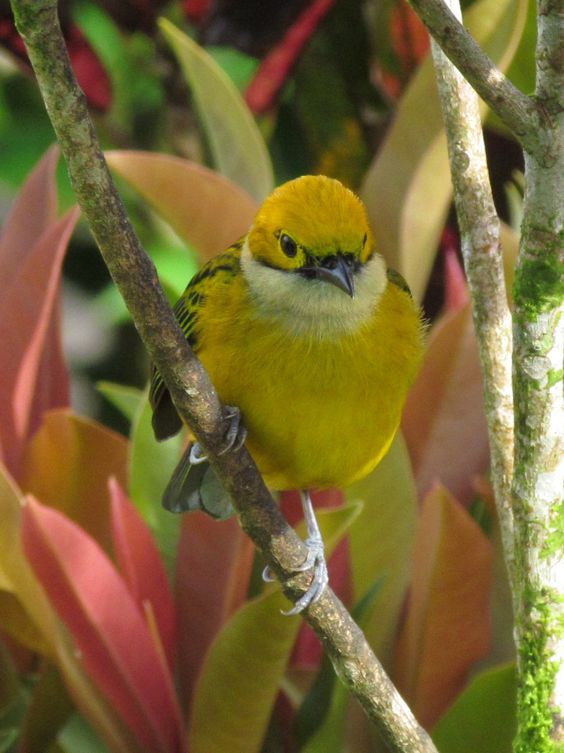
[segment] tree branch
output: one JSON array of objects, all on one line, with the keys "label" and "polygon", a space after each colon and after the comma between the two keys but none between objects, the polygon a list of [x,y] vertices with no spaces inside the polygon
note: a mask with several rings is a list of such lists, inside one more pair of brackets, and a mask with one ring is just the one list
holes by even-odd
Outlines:
[{"label": "tree branch", "polygon": [[506,78],[468,32],[443,0],[408,0],[444,53],[463,75],[479,95],[500,118],[511,131],[527,152],[545,157],[545,145],[538,132],[544,130],[543,116],[535,101],[523,93]]},{"label": "tree branch", "polygon": [[[232,497],[243,527],[262,552],[269,566],[282,582],[285,594],[294,601],[307,589],[308,574],[295,574],[295,567],[305,561],[305,547],[284,519],[271,497],[246,449],[220,455],[225,429],[222,407],[204,369],[191,351],[162,293],[154,267],[138,243],[107,169],[82,94],[74,78],[58,22],[56,0],[11,0],[18,29],[24,40],[50,117],[66,161],[73,188],[111,274],[126,303],[149,354],[163,376],[178,412],[191,427]],[[330,589],[326,589],[320,600],[308,608],[304,616],[320,637],[339,675],[379,729],[391,750],[398,753],[437,753],[428,735],[419,725],[380,665],[359,628]]]},{"label": "tree branch", "polygon": [[[561,553],[564,539],[564,513],[561,500],[564,480],[563,394],[564,304],[564,71],[562,8],[560,0],[539,2],[535,101],[543,115],[536,135],[534,114],[508,114],[523,131],[519,136],[525,149],[525,172],[526,182],[521,243],[514,284],[513,351],[514,436],[511,427],[511,389],[508,382],[508,349],[511,343],[497,247],[497,226],[488,185],[476,101],[465,82],[450,67],[438,47],[433,47],[445,120],[456,202],[484,372],[494,482],[513,594],[518,665],[518,727],[514,753],[557,753],[564,744],[564,560]],[[484,99],[503,117],[501,112],[485,95],[492,96],[485,56],[477,51],[475,65],[468,65],[462,53],[452,52],[453,38],[443,34],[434,27],[435,38]],[[411,0],[415,8],[436,9],[443,5],[441,0]],[[470,38],[457,27],[458,42],[468,51],[472,49]],[[514,438],[514,473],[508,454]],[[523,97],[519,92],[512,104],[518,104]]]},{"label": "tree branch", "polygon": [[[513,411],[511,355],[512,351],[511,315],[508,308],[500,243],[500,223],[494,205],[489,178],[477,94],[433,39],[432,50],[443,117],[445,124],[455,203],[462,244],[465,267],[472,299],[474,327],[478,343],[484,384],[484,396],[490,448],[493,483],[507,567],[512,583],[514,575],[514,530],[511,496],[511,483],[513,467]],[[457,16],[462,15],[458,0],[449,0],[450,9]]]}]

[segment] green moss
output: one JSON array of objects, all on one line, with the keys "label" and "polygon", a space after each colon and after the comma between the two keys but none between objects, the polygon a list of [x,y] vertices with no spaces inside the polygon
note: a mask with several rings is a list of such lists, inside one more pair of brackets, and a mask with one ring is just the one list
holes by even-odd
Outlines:
[{"label": "green moss", "polygon": [[550,738],[553,722],[550,701],[554,688],[558,665],[548,647],[548,638],[553,636],[558,622],[554,616],[555,603],[552,594],[547,591],[539,593],[536,599],[529,601],[528,614],[535,614],[534,623],[531,619],[525,630],[521,632],[520,647],[520,672],[518,692],[518,731],[514,746],[514,753],[559,753],[557,744]]},{"label": "green moss", "polygon": [[560,262],[555,253],[554,256],[547,255],[541,259],[525,259],[516,270],[513,291],[514,301],[531,315],[535,316],[543,312],[557,307],[561,302],[564,295],[564,263]]}]

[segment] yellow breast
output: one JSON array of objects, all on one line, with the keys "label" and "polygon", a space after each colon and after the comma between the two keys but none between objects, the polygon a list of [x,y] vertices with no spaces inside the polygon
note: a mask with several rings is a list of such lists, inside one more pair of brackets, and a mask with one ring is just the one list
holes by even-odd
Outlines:
[{"label": "yellow breast", "polygon": [[281,320],[257,309],[242,275],[236,282],[208,297],[201,311],[199,327],[201,335],[198,353],[224,403],[240,407],[248,433],[247,445],[268,485],[275,489],[304,488],[308,489],[347,485],[371,471],[387,450],[397,429],[405,397],[419,365],[422,350],[420,316],[408,293],[391,282],[386,283],[377,305],[353,331],[332,331],[329,325],[324,337],[304,326],[281,326]]}]

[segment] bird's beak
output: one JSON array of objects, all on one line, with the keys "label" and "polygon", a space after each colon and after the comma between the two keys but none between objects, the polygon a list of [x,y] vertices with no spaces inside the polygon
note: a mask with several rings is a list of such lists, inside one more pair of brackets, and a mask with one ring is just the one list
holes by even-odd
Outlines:
[{"label": "bird's beak", "polygon": [[354,285],[353,266],[351,262],[342,255],[338,254],[332,257],[324,263],[315,268],[315,276],[319,279],[329,282],[348,294],[351,298],[354,297]]}]

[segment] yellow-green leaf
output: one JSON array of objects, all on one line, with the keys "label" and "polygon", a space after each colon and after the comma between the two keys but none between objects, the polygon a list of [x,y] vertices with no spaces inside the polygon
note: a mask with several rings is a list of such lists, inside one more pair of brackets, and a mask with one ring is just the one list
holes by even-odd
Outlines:
[{"label": "yellow-green leaf", "polygon": [[[299,616],[285,617],[280,611],[288,608],[288,603],[277,586],[266,594],[249,602],[236,612],[216,638],[206,658],[195,694],[189,739],[192,753],[257,753],[260,749],[277,693],[298,631],[302,622]],[[328,554],[358,514],[361,506],[349,504],[337,509],[319,511],[318,519]]]},{"label": "yellow-green leaf", "polygon": [[[446,145],[432,63],[429,56],[412,80],[401,101],[393,123],[380,150],[366,176],[361,194],[367,206],[379,249],[390,265],[405,275],[417,301],[422,299],[452,195]],[[511,61],[522,34],[526,16],[527,0],[477,0],[465,15],[465,24],[474,37],[501,70],[505,70]],[[482,115],[487,111],[482,103]]]},{"label": "yellow-green leaf", "polygon": [[215,60],[201,47],[166,19],[160,19],[159,26],[178,59],[191,90],[201,120],[205,130],[216,167],[222,174],[247,190],[256,201],[261,202],[271,192],[274,185],[272,166],[266,146],[254,119],[236,87]]},{"label": "yellow-green leaf", "polygon": [[375,652],[384,660],[388,659],[400,609],[403,602],[410,575],[409,565],[414,542],[417,514],[416,493],[408,454],[402,437],[399,433],[387,454],[372,474],[354,485],[347,492],[347,499],[363,501],[363,510],[349,531],[349,539],[355,602],[364,594],[377,578],[381,578],[381,588],[378,596],[379,602],[386,608],[376,609],[364,629],[366,636]]}]

